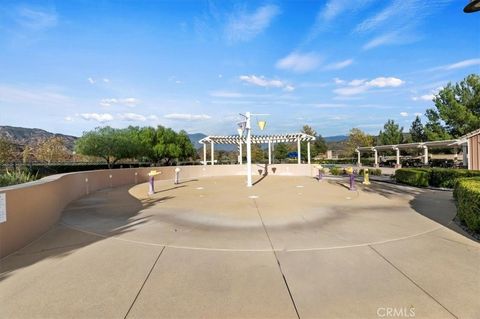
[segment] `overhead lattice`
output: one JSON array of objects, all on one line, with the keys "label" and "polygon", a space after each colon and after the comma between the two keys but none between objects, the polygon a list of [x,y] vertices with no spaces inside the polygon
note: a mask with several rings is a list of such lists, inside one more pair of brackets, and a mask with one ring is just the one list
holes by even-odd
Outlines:
[{"label": "overhead lattice", "polygon": [[[251,143],[254,144],[277,143],[291,143],[299,141],[311,141],[315,140],[315,137],[304,133],[295,133],[291,134],[271,135],[251,135]],[[229,136],[208,136],[200,140],[199,143],[206,144],[230,144],[239,145],[241,140],[243,144],[246,143],[246,135],[241,138],[237,135],[231,135]]]}]

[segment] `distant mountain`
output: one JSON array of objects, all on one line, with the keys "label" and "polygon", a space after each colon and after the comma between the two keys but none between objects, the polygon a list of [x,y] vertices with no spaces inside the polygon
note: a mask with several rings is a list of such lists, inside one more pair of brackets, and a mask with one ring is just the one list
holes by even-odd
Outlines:
[{"label": "distant mountain", "polygon": [[332,136],[324,137],[325,141],[328,142],[340,142],[344,141],[348,139],[348,136],[344,135],[339,135],[335,136]]},{"label": "distant mountain", "polygon": [[77,137],[69,135],[59,134],[52,133],[41,129],[35,128],[29,128],[6,126],[0,126],[0,136],[9,140],[23,149],[24,145],[35,145],[49,138],[54,137],[59,137],[63,139],[68,150],[74,150],[74,145]]},{"label": "distant mountain", "polygon": [[[188,134],[190,140],[196,149],[204,147],[203,146],[203,144],[199,143],[200,140],[208,136],[202,133],[195,133],[193,134]],[[233,145],[223,144],[219,144],[214,146],[215,151],[232,151],[237,150],[237,146]],[[210,150],[208,147],[208,151]]]}]

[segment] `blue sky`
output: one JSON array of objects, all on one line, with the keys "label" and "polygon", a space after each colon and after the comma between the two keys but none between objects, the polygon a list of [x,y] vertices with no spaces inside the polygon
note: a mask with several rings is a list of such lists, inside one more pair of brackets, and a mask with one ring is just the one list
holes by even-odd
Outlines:
[{"label": "blue sky", "polygon": [[432,106],[431,96],[449,82],[457,82],[472,73],[480,73],[480,14],[463,14],[467,0],[409,0],[247,1],[56,1],[16,1],[2,0],[0,4],[0,125],[35,127],[55,132],[78,135],[97,126],[159,125],[209,134],[230,134],[235,132],[239,112],[269,113],[265,133],[297,132],[306,123],[325,136],[344,134],[353,126],[376,135],[387,119],[393,119],[408,129],[414,117]]}]

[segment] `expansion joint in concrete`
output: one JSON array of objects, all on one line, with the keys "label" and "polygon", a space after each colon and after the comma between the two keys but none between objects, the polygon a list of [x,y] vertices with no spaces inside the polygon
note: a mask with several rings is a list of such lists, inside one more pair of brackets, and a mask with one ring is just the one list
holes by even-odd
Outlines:
[{"label": "expansion joint in concrete", "polygon": [[124,317],[124,319],[126,319],[138,298],[145,285],[149,278],[159,259],[165,249],[163,246],[159,253],[148,273],[140,288],[135,297],[129,308]]},{"label": "expansion joint in concrete", "polygon": [[291,291],[285,275],[275,249],[262,217],[259,208],[255,199],[253,199],[254,205],[255,203],[256,210],[262,224],[262,226],[267,237],[273,254],[275,258],[280,272],[287,290],[298,319],[300,319],[300,315]]},{"label": "expansion joint in concrete", "polygon": [[373,251],[390,265],[400,273],[406,278],[413,284],[429,297],[439,305],[451,315],[455,318],[458,319],[458,318],[459,317],[454,314],[427,291],[416,282],[404,272],[396,266],[376,249],[370,245],[368,245]]}]

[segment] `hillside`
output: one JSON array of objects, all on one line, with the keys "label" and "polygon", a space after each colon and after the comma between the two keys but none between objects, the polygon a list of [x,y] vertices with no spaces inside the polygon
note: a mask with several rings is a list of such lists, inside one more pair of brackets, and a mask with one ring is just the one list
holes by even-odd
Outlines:
[{"label": "hillside", "polygon": [[69,150],[73,150],[75,142],[77,137],[68,135],[52,133],[41,129],[35,128],[29,128],[6,126],[0,126],[0,136],[9,140],[22,148],[26,145],[35,145],[46,139],[53,137],[60,137],[65,141],[65,145]]}]

